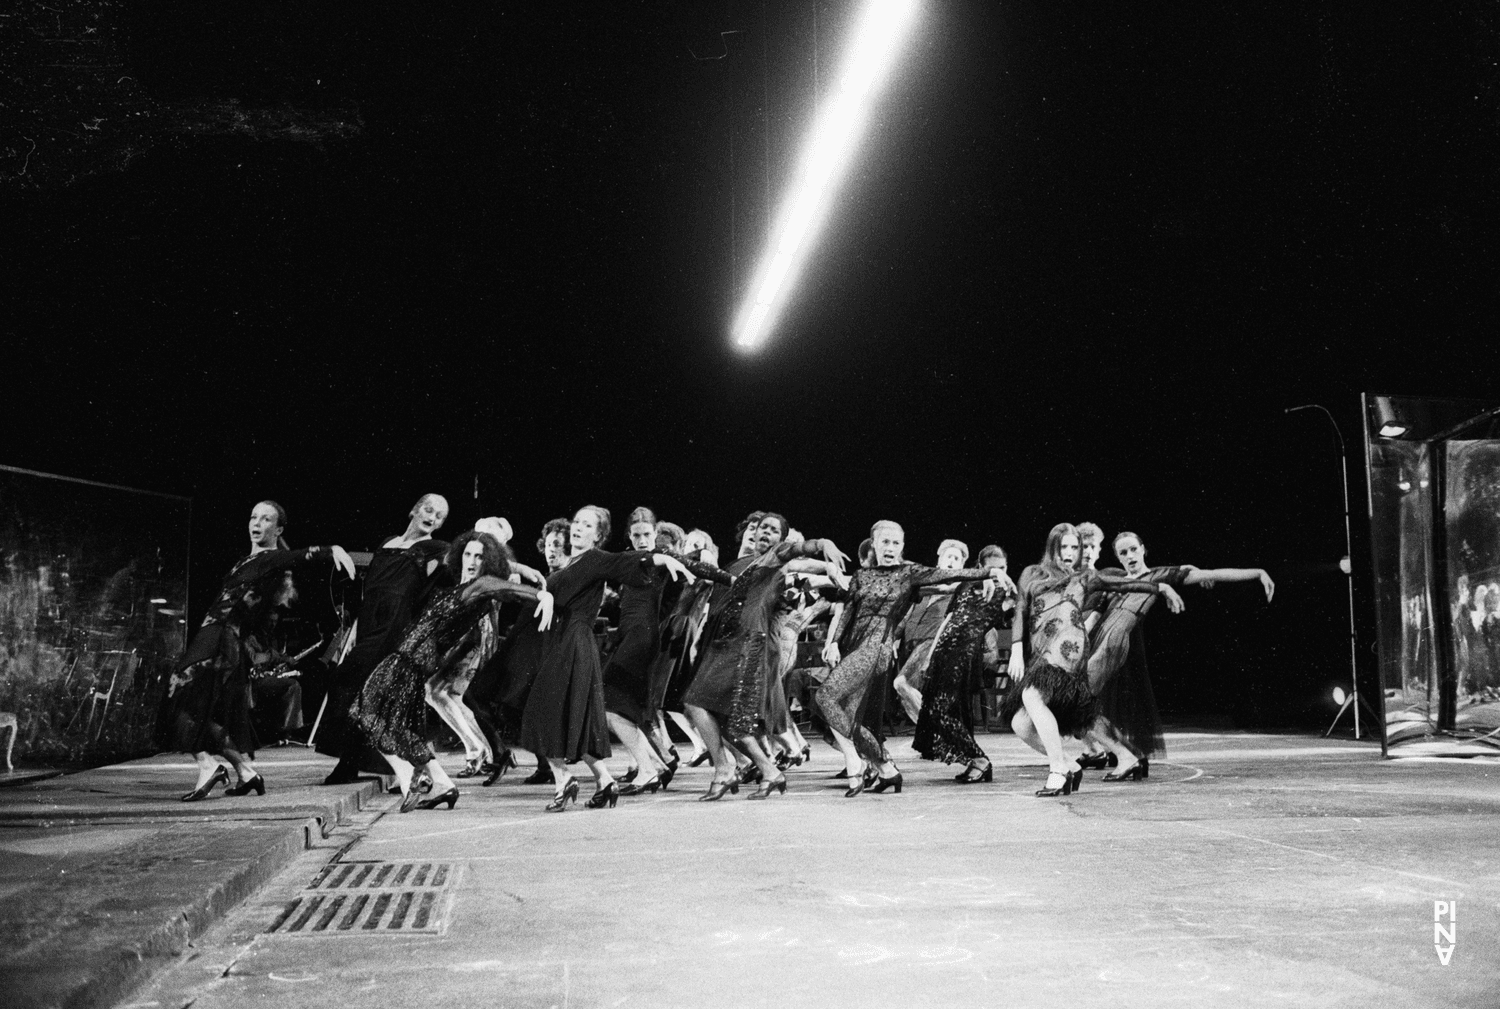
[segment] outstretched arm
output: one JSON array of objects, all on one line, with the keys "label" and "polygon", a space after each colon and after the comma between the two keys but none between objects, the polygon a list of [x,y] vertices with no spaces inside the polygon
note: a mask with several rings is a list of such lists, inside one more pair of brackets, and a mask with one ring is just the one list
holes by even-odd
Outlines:
[{"label": "outstretched arm", "polygon": [[847,603],[839,602],[834,605],[831,621],[827,633],[824,647],[822,651],[822,658],[831,666],[836,666],[842,660],[838,641],[843,629],[844,618],[847,612]]},{"label": "outstretched arm", "polygon": [[1201,585],[1205,588],[1211,588],[1216,584],[1222,582],[1246,582],[1259,581],[1264,589],[1268,603],[1273,599],[1275,584],[1265,569],[1254,568],[1250,569],[1232,568],[1204,569],[1192,567],[1185,567],[1186,574],[1183,580],[1183,585]]}]

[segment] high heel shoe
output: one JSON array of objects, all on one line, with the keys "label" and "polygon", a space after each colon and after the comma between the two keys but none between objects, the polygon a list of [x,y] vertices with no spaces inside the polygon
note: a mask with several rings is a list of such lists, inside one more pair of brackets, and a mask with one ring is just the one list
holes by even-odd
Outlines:
[{"label": "high heel shoe", "polygon": [[1069,780],[1070,791],[1076,793],[1080,790],[1083,775],[1082,768],[1076,768],[1070,772],[1066,772]]},{"label": "high heel shoe", "polygon": [[793,765],[792,759],[788,753],[784,751],[778,751],[775,758],[775,763],[779,771],[783,772]]},{"label": "high heel shoe", "polygon": [[629,768],[627,772],[617,780],[621,783],[633,783],[639,772],[639,766]]},{"label": "high heel shoe", "polygon": [[969,764],[964,771],[955,777],[955,781],[962,784],[985,783],[993,783],[993,765],[989,764],[981,771],[973,764]]},{"label": "high heel shoe", "polygon": [[1085,753],[1079,756],[1076,761],[1081,769],[1102,769],[1108,766],[1110,754],[1101,752],[1097,753]]},{"label": "high heel shoe", "polygon": [[446,805],[450,810],[454,808],[459,794],[458,787],[454,786],[441,793],[421,800],[415,805],[421,809],[434,809],[441,805]]},{"label": "high heel shoe", "polygon": [[609,784],[597,790],[585,804],[588,809],[598,809],[606,807],[614,808],[621,793],[617,783],[612,780]]},{"label": "high heel shoe", "polygon": [[263,776],[258,773],[251,778],[242,780],[234,786],[225,789],[225,794],[231,796],[243,796],[254,790],[258,796],[263,796],[265,792],[265,785]]},{"label": "high heel shoe", "polygon": [[845,789],[844,797],[855,797],[867,789],[870,785],[871,781],[863,775],[857,776],[850,776],[849,781],[854,782]]},{"label": "high heel shoe", "polygon": [[549,765],[542,763],[527,778],[523,780],[522,784],[545,784],[554,783],[554,775]]},{"label": "high heel shoe", "polygon": [[1149,775],[1149,762],[1146,758],[1142,758],[1127,768],[1105,774],[1101,780],[1112,782],[1133,781],[1144,781]]},{"label": "high heel shoe", "polygon": [[219,764],[207,782],[180,797],[182,802],[195,802],[205,799],[216,785],[221,784],[227,785],[229,780],[228,772],[224,765]]},{"label": "high heel shoe", "polygon": [[738,783],[744,785],[754,784],[764,780],[764,776],[758,765],[752,763],[745,768],[738,776]]},{"label": "high heel shoe", "polygon": [[739,788],[739,783],[733,779],[728,781],[715,781],[711,783],[707,792],[699,797],[699,801],[703,802],[720,800],[726,793],[738,794]]},{"label": "high heel shoe", "polygon": [[398,811],[401,813],[408,813],[415,809],[421,800],[423,794],[415,787],[416,783],[412,782],[407,791],[404,795]]},{"label": "high heel shoe", "polygon": [[627,784],[618,790],[619,796],[626,797],[640,794],[657,792],[658,788],[665,789],[665,783],[660,775],[656,775],[644,782]]},{"label": "high heel shoe", "polygon": [[664,791],[668,788],[681,764],[680,758],[674,750],[671,761],[666,764],[664,770],[657,775],[660,779],[660,787]]},{"label": "high heel shoe", "polygon": [[565,786],[556,794],[551,802],[546,806],[544,811],[551,812],[563,812],[569,802],[575,802],[579,793],[579,784],[576,778],[570,778]]},{"label": "high heel shoe", "polygon": [[481,783],[481,787],[488,787],[494,784],[504,775],[507,770],[518,768],[513,751],[507,750],[497,762],[487,764],[481,769],[488,772],[486,779]]},{"label": "high heel shoe", "polygon": [[467,759],[463,768],[458,772],[454,774],[454,778],[466,778],[475,777],[483,773],[481,766],[481,759],[476,757]]},{"label": "high heel shoe", "polygon": [[837,779],[838,780],[848,779],[850,776],[847,767],[834,774],[829,776],[831,780]]},{"label": "high heel shoe", "polygon": [[810,744],[805,744],[801,750],[799,755],[800,759],[797,763],[801,764],[810,762],[811,756],[811,751]]},{"label": "high heel shoe", "polygon": [[710,752],[706,749],[693,757],[688,764],[690,768],[699,766],[706,762],[710,759]]},{"label": "high heel shoe", "polygon": [[786,778],[784,774],[780,774],[775,779],[765,780],[755,792],[747,796],[747,799],[756,800],[765,800],[774,792],[779,792],[784,795],[786,790]]},{"label": "high heel shoe", "polygon": [[[1045,786],[1035,792],[1035,796],[1042,797],[1066,796],[1071,794],[1072,775],[1068,773],[1062,772],[1049,772]],[[1053,784],[1054,780],[1059,781],[1057,785]]]},{"label": "high heel shoe", "polygon": [[877,782],[869,789],[874,793],[882,793],[888,789],[892,790],[894,794],[899,794],[902,790],[904,780],[902,775],[899,771],[891,777],[877,777]]}]

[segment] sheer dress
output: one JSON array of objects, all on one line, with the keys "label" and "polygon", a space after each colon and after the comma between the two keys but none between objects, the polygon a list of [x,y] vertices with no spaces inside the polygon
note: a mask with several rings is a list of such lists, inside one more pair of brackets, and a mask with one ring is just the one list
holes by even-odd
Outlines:
[{"label": "sheer dress", "polygon": [[954,763],[972,763],[987,757],[972,735],[971,685],[982,675],[986,635],[990,629],[1009,629],[1015,609],[1016,592],[999,590],[986,602],[981,586],[970,584],[961,587],[952,598],[944,620],[932,645],[913,748],[926,759]]}]

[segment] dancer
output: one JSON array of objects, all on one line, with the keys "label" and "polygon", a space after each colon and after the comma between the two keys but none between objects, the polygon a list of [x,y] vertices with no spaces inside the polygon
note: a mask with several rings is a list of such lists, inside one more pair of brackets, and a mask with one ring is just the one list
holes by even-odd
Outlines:
[{"label": "dancer", "polygon": [[390,769],[378,754],[365,748],[363,735],[349,727],[346,714],[375,666],[395,649],[433,591],[447,574],[441,563],[449,544],[432,538],[446,521],[450,505],[440,494],[425,493],[409,512],[407,529],[400,535],[388,538],[372,555],[362,581],[362,597],[353,633],[355,641],[336,670],[326,706],[327,729],[319,737],[318,750],[338,758],[338,763],[323,781],[328,785],[353,782],[362,773],[390,774]]},{"label": "dancer", "polygon": [[[688,763],[688,767],[696,767],[709,760],[711,755],[703,738],[684,709],[682,699],[696,671],[701,636],[708,619],[714,594],[723,594],[727,589],[718,583],[696,583],[681,590],[676,605],[666,620],[667,629],[663,633],[663,652],[666,660],[665,685],[660,706],[694,745],[694,752]],[[712,566],[718,567],[719,550],[709,533],[695,528],[684,539],[684,553]]]},{"label": "dancer", "polygon": [[[1090,688],[1099,700],[1099,716],[1090,735],[1097,737],[1115,758],[1119,769],[1103,776],[1106,781],[1141,781],[1149,776],[1149,759],[1166,749],[1145,657],[1143,631],[1140,623],[1155,601],[1155,595],[1117,594],[1109,596],[1101,620],[1092,635],[1092,648],[1087,667]],[[1106,573],[1173,586],[1200,586],[1208,589],[1219,583],[1259,581],[1269,603],[1274,596],[1274,582],[1263,568],[1202,569],[1191,566],[1147,568],[1145,546],[1137,534],[1123,531],[1114,538],[1113,549],[1124,570]]]},{"label": "dancer", "polygon": [[[1038,796],[1065,796],[1077,789],[1083,774],[1078,764],[1065,758],[1060,734],[1081,735],[1093,725],[1097,708],[1083,668],[1087,659],[1087,639],[1082,614],[1083,601],[1090,591],[1161,593],[1165,587],[1161,583],[1120,578],[1080,567],[1080,540],[1075,526],[1063,522],[1050,530],[1042,559],[1022,572],[1013,630],[1009,674],[1013,682],[1000,706],[1002,718],[1010,720],[1017,735],[1049,759],[1049,776]],[[1181,600],[1169,596],[1169,607],[1180,610]]]},{"label": "dancer", "polygon": [[521,732],[522,745],[549,760],[558,791],[546,810],[559,813],[578,796],[578,783],[569,772],[566,764],[583,760],[593,773],[598,787],[586,804],[591,808],[614,807],[619,791],[603,760],[610,755],[598,650],[593,637],[593,625],[602,602],[605,581],[640,587],[650,586],[650,564],[665,568],[673,577],[694,578],[680,562],[665,554],[636,551],[613,554],[597,547],[609,540],[610,511],[588,504],[576,512],[570,524],[570,556],[568,565],[548,577],[548,589],[556,598],[559,609],[559,628],[544,641],[538,671],[524,710]]},{"label": "dancer", "polygon": [[714,758],[715,776],[702,801],[715,801],[744,780],[731,777],[729,766],[713,737],[730,740],[755,764],[762,786],[751,798],[765,799],[775,791],[785,792],[785,777],[755,737],[770,711],[769,693],[775,683],[774,666],[779,663],[780,651],[771,640],[772,616],[784,589],[783,573],[813,573],[838,578],[848,558],[829,540],[786,541],[786,519],[775,513],[767,513],[761,521],[758,545],[762,550],[736,577],[728,589],[728,599],[716,619],[691,691],[684,699]]},{"label": "dancer", "polygon": [[[501,544],[489,534],[469,531],[458,538],[445,556],[445,563],[458,585],[440,590],[405,634],[394,652],[380,661],[349,711],[351,720],[394,769],[403,797],[401,812],[444,805],[454,808],[459,792],[434,755],[425,735],[428,682],[452,663],[459,662],[476,643],[475,627],[492,611],[494,600],[517,599],[536,603],[534,613],[543,629],[551,624],[554,602],[551,593],[509,581],[510,569]],[[414,769],[421,767],[432,780],[434,794],[425,800],[413,783]]]},{"label": "dancer", "polygon": [[868,767],[879,767],[879,776],[872,790],[901,792],[903,778],[863,718],[867,705],[881,703],[872,694],[883,690],[893,657],[892,637],[894,629],[920,588],[945,582],[990,580],[989,593],[1010,581],[993,579],[988,568],[947,570],[903,562],[904,531],[898,523],[882,519],[870,529],[873,566],[856,571],[848,593],[850,601],[837,607],[822,656],[832,668],[816,695],[816,702],[844,752],[851,783],[844,795],[855,797],[872,784],[863,772]]},{"label": "dancer", "polygon": [[[901,648],[906,654],[893,683],[893,687],[910,721],[916,724],[923,704],[923,684],[934,640],[947,612],[955,590],[953,585],[941,584],[923,588],[911,609],[900,625]],[[937,568],[952,570],[962,568],[967,562],[970,553],[967,545],[957,539],[946,539],[938,547]]]},{"label": "dancer", "polygon": [[[964,784],[993,781],[992,763],[973,737],[971,685],[983,672],[986,635],[991,628],[1009,631],[1014,613],[1016,594],[1013,590],[992,593],[988,600],[978,584],[971,582],[957,589],[932,646],[926,672],[926,688],[912,747],[926,759],[967,765],[955,780]],[[979,566],[1001,574],[1007,573],[1007,556],[999,546],[988,545],[979,552]]]},{"label": "dancer", "polygon": [[[656,709],[651,704],[651,667],[659,652],[662,597],[666,574],[653,566],[645,584],[622,584],[620,591],[619,638],[603,672],[604,703],[608,725],[635,760],[635,766],[627,773],[621,795],[634,795],[667,787],[675,773],[679,762],[675,754],[669,760],[657,755],[643,730],[653,723]],[[730,582],[729,575],[657,547],[657,520],[650,508],[638,507],[630,515],[629,534],[635,551],[664,553],[682,563],[696,578]],[[651,773],[641,782],[634,781],[635,774],[648,768]]]},{"label": "dancer", "polygon": [[217,784],[228,784],[228,772],[215,756],[227,761],[237,771],[238,782],[225,790],[228,795],[265,794],[264,780],[247,755],[258,747],[249,709],[251,664],[244,641],[267,607],[272,606],[291,569],[316,561],[330,561],[352,579],[355,565],[341,546],[316,546],[293,550],[285,544],[286,512],[277,502],[267,500],[255,504],[249,522],[250,553],[234,565],[169,679],[157,725],[157,741],[160,747],[193,754],[199,769],[196,787],[181,797],[184,802],[203,800]]}]

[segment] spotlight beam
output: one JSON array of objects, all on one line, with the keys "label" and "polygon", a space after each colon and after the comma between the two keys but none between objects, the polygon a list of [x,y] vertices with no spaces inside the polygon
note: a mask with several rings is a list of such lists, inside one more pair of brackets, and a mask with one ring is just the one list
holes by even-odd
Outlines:
[{"label": "spotlight beam", "polygon": [[868,114],[871,96],[888,73],[894,54],[915,9],[916,0],[870,0],[841,74],[837,96],[813,125],[790,194],[781,210],[733,328],[734,345],[744,350],[754,350],[764,342],[802,265],[817,225],[826,215],[833,189],[848,163]]}]

